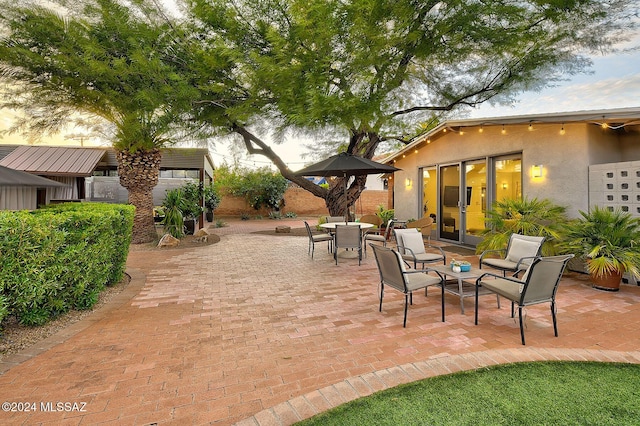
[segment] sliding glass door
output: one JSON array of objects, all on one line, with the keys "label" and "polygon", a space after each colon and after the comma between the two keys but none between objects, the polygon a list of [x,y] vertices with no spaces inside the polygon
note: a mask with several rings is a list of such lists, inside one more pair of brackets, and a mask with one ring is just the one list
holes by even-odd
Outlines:
[{"label": "sliding glass door", "polygon": [[487,206],[487,174],[486,159],[465,161],[450,165],[440,166],[440,209],[441,219],[439,223],[439,238],[471,245],[476,245],[481,239],[480,235],[485,227],[485,217]]}]

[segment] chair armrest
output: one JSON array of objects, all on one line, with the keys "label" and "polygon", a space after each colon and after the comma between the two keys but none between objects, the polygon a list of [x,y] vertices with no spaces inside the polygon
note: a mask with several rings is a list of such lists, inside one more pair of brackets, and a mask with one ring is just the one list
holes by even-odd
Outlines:
[{"label": "chair armrest", "polygon": [[507,277],[493,273],[488,272],[479,276],[476,281],[476,285],[480,285],[481,280],[485,277],[487,276],[501,279],[511,281],[515,283],[522,284],[524,284],[524,281],[511,277]]},{"label": "chair armrest", "polygon": [[486,255],[490,254],[501,253],[505,253],[506,255],[506,249],[496,249],[492,250],[486,250],[481,253],[479,261],[481,262]]},{"label": "chair armrest", "polygon": [[[446,255],[444,251],[441,247],[437,246],[434,246],[430,244],[427,244],[426,247],[430,248],[437,249],[443,257],[444,259],[444,263],[446,266]],[[434,272],[436,272],[435,270]]]},{"label": "chair armrest", "polygon": [[415,254],[413,250],[407,247],[401,246],[403,245],[398,245],[397,247],[399,252],[403,255],[408,254],[410,254],[415,260]]},{"label": "chair armrest", "polygon": [[[531,259],[533,260],[539,257],[540,256],[530,256],[526,257],[520,258],[516,265],[516,268],[518,271],[523,270],[520,267],[521,264],[525,262],[522,261],[526,259]],[[528,262],[527,265],[529,265],[533,262]],[[526,269],[525,267],[524,269]]]}]

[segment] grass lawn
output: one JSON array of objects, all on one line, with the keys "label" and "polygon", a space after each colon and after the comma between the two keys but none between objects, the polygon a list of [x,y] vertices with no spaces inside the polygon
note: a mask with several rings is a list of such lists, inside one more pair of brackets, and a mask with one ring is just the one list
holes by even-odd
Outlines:
[{"label": "grass lawn", "polygon": [[348,403],[297,424],[300,425],[391,425],[395,426],[414,425],[622,425],[640,425],[640,365],[586,362],[533,362],[511,364],[435,377],[386,390]]}]

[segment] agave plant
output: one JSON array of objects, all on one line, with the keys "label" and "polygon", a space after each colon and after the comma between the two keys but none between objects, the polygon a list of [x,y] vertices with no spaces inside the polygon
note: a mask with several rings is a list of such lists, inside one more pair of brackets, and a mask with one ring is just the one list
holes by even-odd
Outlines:
[{"label": "agave plant", "polygon": [[587,213],[580,211],[582,217],[569,224],[567,235],[566,249],[586,260],[588,272],[593,276],[600,277],[606,275],[627,272],[635,276],[640,276],[640,222],[637,218],[633,218],[630,213],[619,210],[610,210],[596,206]]},{"label": "agave plant", "polygon": [[505,199],[495,202],[492,209],[488,212],[486,220],[487,228],[483,233],[484,237],[477,247],[477,252],[480,253],[485,250],[493,250],[504,249],[507,245],[511,234],[515,233],[532,236],[546,236],[542,249],[542,255],[557,255],[559,243],[562,239],[564,226],[568,220],[565,214],[567,208],[555,204],[547,199],[540,200],[536,198],[530,199],[523,199]]}]

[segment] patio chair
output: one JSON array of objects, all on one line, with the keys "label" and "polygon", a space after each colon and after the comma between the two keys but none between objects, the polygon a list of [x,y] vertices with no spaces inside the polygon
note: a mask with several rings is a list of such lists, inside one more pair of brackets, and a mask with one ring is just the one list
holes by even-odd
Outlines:
[{"label": "patio chair", "polygon": [[362,256],[362,242],[363,240],[360,225],[339,225],[337,224],[335,228],[334,239],[334,258],[337,266],[338,262],[338,250],[341,248],[357,250],[359,265],[361,264]]},{"label": "patio chair", "polygon": [[313,234],[313,233],[307,221],[304,221],[305,226],[308,234],[309,239],[308,248],[308,254],[310,253],[313,260],[313,256],[315,248],[315,243],[322,242],[326,241],[328,250],[330,253],[330,249],[333,238],[330,234]]},{"label": "patio chair", "polygon": [[372,224],[377,228],[379,228],[382,223],[382,219],[378,216],[373,214],[368,214],[370,215],[363,215],[359,220],[359,222],[364,223],[368,223]]},{"label": "patio chair", "polygon": [[555,297],[560,280],[567,263],[574,255],[570,254],[561,256],[539,257],[535,258],[521,279],[513,277],[506,277],[491,273],[485,273],[478,278],[476,282],[475,324],[478,325],[478,293],[480,287],[495,293],[512,301],[512,309],[511,316],[514,317],[514,304],[518,305],[520,331],[522,344],[525,345],[524,329],[522,311],[523,307],[542,303],[550,302],[555,337],[558,336],[556,313]]},{"label": "patio chair", "polygon": [[325,216],[326,222],[328,223],[332,223],[345,222],[345,216]]},{"label": "patio chair", "polygon": [[[407,317],[408,305],[412,303],[412,291],[423,288],[427,289],[430,286],[440,286],[441,290],[441,309],[442,321],[445,322],[445,302],[443,278],[438,272],[426,270],[407,270],[405,262],[397,251],[377,245],[371,244],[372,249],[374,253],[380,276],[380,284],[381,282],[379,310],[381,313],[385,284],[403,293],[405,297],[403,327],[406,327]],[[428,272],[434,272],[437,276],[429,275]]]},{"label": "patio chair", "polygon": [[419,228],[422,235],[427,237],[427,240],[430,244],[431,237],[431,233],[434,222],[433,218],[429,216],[424,216],[426,217],[407,223],[407,228]]},{"label": "patio chair", "polygon": [[[483,266],[488,266],[503,271],[503,276],[506,276],[507,271],[512,272],[514,276],[527,269],[535,257],[540,256],[541,249],[545,239],[545,237],[522,235],[514,233],[511,235],[506,249],[492,250],[486,250],[480,255],[479,264],[480,270]],[[489,256],[495,256],[497,253],[505,257],[486,257]]]},{"label": "patio chair", "polygon": [[[425,247],[423,236],[416,228],[410,228],[406,229],[394,229],[399,252],[403,259],[413,262],[414,268],[417,268],[417,264],[421,263],[423,269],[426,263],[442,262],[446,265],[446,254],[440,247],[432,246],[428,243]],[[433,250],[432,252],[426,252],[426,246]]]},{"label": "patio chair", "polygon": [[363,237],[363,241],[365,252],[366,257],[367,245],[367,241],[374,241],[381,242],[384,248],[388,240],[391,232],[393,228],[393,219],[390,219],[387,223],[384,234],[382,235],[376,234],[374,230],[369,229],[365,232]]}]

